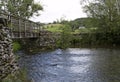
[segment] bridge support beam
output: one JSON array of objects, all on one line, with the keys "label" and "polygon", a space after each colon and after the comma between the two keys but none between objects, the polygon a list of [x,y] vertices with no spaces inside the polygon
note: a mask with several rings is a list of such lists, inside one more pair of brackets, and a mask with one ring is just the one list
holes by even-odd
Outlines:
[{"label": "bridge support beam", "polygon": [[12,40],[15,41],[16,41],[20,43],[23,49],[23,51],[24,49],[26,53],[27,52],[29,54],[37,53],[43,50],[48,50],[49,49],[50,50],[55,48],[55,44],[54,39],[50,39],[46,36],[47,37],[43,36],[45,37],[31,38],[17,38]]}]

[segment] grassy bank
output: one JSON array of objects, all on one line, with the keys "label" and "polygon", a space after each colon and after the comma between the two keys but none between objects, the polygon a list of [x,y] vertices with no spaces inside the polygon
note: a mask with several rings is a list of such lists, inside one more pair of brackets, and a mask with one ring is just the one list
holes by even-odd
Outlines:
[{"label": "grassy bank", "polygon": [[32,81],[28,79],[26,70],[24,69],[20,69],[22,70],[18,70],[16,73],[8,75],[8,77],[7,77],[1,81],[0,82],[32,82]]}]

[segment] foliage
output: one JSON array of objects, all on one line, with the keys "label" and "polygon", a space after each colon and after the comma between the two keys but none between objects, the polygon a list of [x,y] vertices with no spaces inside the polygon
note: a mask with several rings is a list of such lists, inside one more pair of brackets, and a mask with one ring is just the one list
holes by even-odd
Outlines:
[{"label": "foliage", "polygon": [[[90,22],[93,23],[95,26],[95,28],[98,28],[90,33],[92,34],[86,35],[84,35],[83,38],[86,43],[86,41],[90,42],[90,44],[94,43],[96,44],[100,44],[104,45],[104,44],[108,45],[109,44],[116,45],[120,44],[119,42],[120,40],[120,36],[119,38],[120,32],[120,27],[119,29],[120,25],[120,1],[118,0],[95,0],[89,1],[91,0],[86,0],[82,2],[84,2],[87,4],[84,4],[84,10],[93,21],[94,22]],[[88,39],[85,39],[86,38]]]},{"label": "foliage", "polygon": [[73,32],[74,31],[77,30],[81,28],[96,28],[96,25],[91,22],[95,22],[94,21],[92,18],[88,17],[85,18],[78,18],[74,20],[67,22],[67,25],[68,23],[71,27]]},{"label": "foliage", "polygon": [[77,19],[76,19],[72,21],[69,22],[69,24],[72,28],[74,30],[80,28],[78,27],[86,26],[84,25],[87,18],[79,18]]},{"label": "foliage", "polygon": [[4,11],[13,15],[18,16],[25,18],[29,18],[34,15],[39,15],[39,11],[44,9],[43,8],[40,4],[34,2],[36,1],[32,0],[0,0],[0,10],[4,10]]},{"label": "foliage", "polygon": [[21,49],[21,46],[19,42],[13,42],[13,51],[15,52]]},{"label": "foliage", "polygon": [[89,33],[94,31],[95,30],[97,29],[95,28],[83,28],[79,29],[76,29],[73,33],[77,34],[82,33]]},{"label": "foliage", "polygon": [[2,80],[2,82],[31,82],[33,81],[28,80],[27,75],[27,71],[25,69],[21,69],[14,74],[9,75],[9,76]]},{"label": "foliage", "polygon": [[95,19],[93,20],[97,20],[93,23],[96,23],[98,28],[100,29],[98,30],[105,31],[110,31],[114,29],[115,26],[116,28],[120,26],[120,11],[118,10],[120,10],[118,6],[119,6],[120,2],[120,1],[116,0],[94,0],[94,2],[91,2],[87,5],[85,5],[84,9],[87,14],[91,17]]},{"label": "foliage", "polygon": [[70,47],[72,39],[71,28],[69,25],[65,25],[60,28],[62,28],[62,32],[61,33],[60,38],[57,42],[57,46],[64,49],[68,47]]}]

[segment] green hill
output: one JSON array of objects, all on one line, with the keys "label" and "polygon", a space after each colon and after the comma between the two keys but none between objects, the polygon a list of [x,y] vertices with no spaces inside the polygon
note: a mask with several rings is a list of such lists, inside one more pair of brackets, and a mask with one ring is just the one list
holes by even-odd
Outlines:
[{"label": "green hill", "polygon": [[47,24],[49,25],[45,25],[44,28],[45,30],[53,32],[61,32],[62,30],[63,25],[61,24]]}]

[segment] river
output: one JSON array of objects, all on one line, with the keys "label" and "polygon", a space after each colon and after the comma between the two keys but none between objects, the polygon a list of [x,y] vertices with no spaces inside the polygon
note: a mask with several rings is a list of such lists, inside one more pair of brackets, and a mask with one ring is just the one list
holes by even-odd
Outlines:
[{"label": "river", "polygon": [[53,51],[45,52],[41,52],[37,54],[31,55],[26,55],[26,54],[22,52],[18,52],[18,54],[20,57],[19,61],[20,67],[24,67],[27,69],[29,78],[33,80],[35,82],[120,82],[120,50],[118,49],[105,49],[101,48],[95,49],[96,48],[91,49],[87,48],[69,48],[65,50],[57,49]]}]

